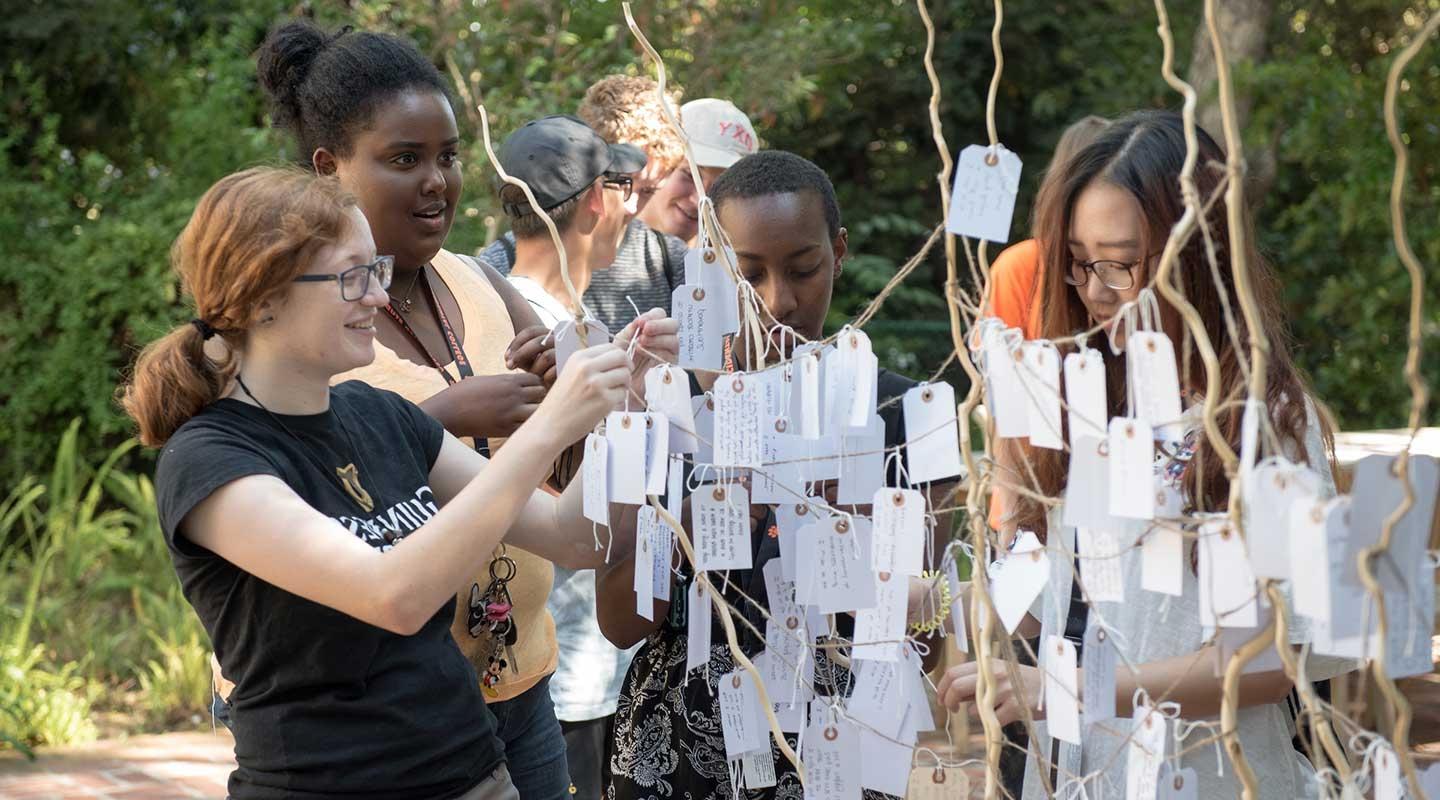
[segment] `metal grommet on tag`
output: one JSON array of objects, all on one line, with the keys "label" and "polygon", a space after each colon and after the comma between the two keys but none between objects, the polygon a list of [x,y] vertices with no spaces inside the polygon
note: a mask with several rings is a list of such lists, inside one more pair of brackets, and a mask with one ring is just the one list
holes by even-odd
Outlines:
[{"label": "metal grommet on tag", "polygon": [[1321,505],[1317,505],[1312,509],[1311,516],[1314,523],[1321,523],[1323,520],[1323,514]]},{"label": "metal grommet on tag", "polygon": [[1174,776],[1173,784],[1173,788],[1177,791],[1181,790],[1184,785],[1184,779],[1182,773],[1176,772]]},{"label": "metal grommet on tag", "polygon": [[844,519],[838,519],[834,525],[834,529],[837,534],[844,534],[848,532],[850,528],[850,525],[848,521]]},{"label": "metal grommet on tag", "polygon": [[1134,438],[1135,429],[1133,423],[1128,425],[1127,423],[1125,431],[1127,438]]},{"label": "metal grommet on tag", "polygon": [[932,773],[932,782],[936,784],[944,784],[947,779],[947,774],[941,767],[937,766]]},{"label": "metal grommet on tag", "polygon": [[1013,352],[1015,362],[1023,362],[1023,351],[1017,350]]},{"label": "metal grommet on tag", "polygon": [[833,726],[827,726],[824,731],[824,738],[828,741],[833,741],[837,739],[839,735],[838,729]]},{"label": "metal grommet on tag", "polygon": [[712,492],[713,499],[717,501],[724,501],[726,494],[724,489],[717,486]]},{"label": "metal grommet on tag", "polygon": [[732,677],[732,687],[739,689],[742,683],[741,678],[738,674]]},{"label": "metal grommet on tag", "polygon": [[903,492],[897,491],[892,496],[892,501],[895,506],[900,507],[904,505],[905,499]]},{"label": "metal grommet on tag", "polygon": [[1101,457],[1108,457],[1109,452],[1107,440],[1100,440],[1097,445],[1097,454]]},{"label": "metal grommet on tag", "polygon": [[701,287],[696,287],[692,292],[692,298],[697,302],[703,301],[705,297],[705,290]]},{"label": "metal grommet on tag", "polygon": [[853,332],[849,339],[852,349],[858,349],[859,345],[858,338]]},{"label": "metal grommet on tag", "polygon": [[1155,342],[1153,338],[1149,338],[1147,341],[1147,347],[1148,351],[1152,352],[1156,352],[1156,346]]},{"label": "metal grommet on tag", "polygon": [[668,369],[663,372],[662,377],[662,382],[665,384],[669,384],[673,382],[672,373]]},{"label": "metal grommet on tag", "polygon": [[707,396],[706,400],[706,404],[707,410],[713,411],[715,407],[714,404],[713,396]]},{"label": "metal grommet on tag", "polygon": [[732,383],[732,390],[737,393],[740,393],[744,391],[744,384],[743,379],[736,377]]},{"label": "metal grommet on tag", "polygon": [[881,582],[887,582],[891,579],[891,572],[880,572],[876,574],[878,578]]},{"label": "metal grommet on tag", "polygon": [[931,401],[934,395],[932,390],[928,388],[923,389],[920,396],[922,401],[927,403]]},{"label": "metal grommet on tag", "polygon": [[797,516],[803,516],[807,514],[809,510],[808,505],[801,503],[797,503],[795,507],[795,512]]},{"label": "metal grommet on tag", "polygon": [[621,418],[621,427],[628,430],[631,426],[631,418],[627,415]]},{"label": "metal grommet on tag", "polygon": [[646,414],[646,425],[647,429],[653,429],[654,425],[654,418]]},{"label": "metal grommet on tag", "polygon": [[1231,535],[1231,528],[1227,526],[1222,528],[1220,534],[1222,540],[1228,540]]},{"label": "metal grommet on tag", "polygon": [[1161,491],[1156,493],[1156,505],[1160,506],[1164,506],[1166,502],[1165,492]]},{"label": "metal grommet on tag", "polygon": [[1042,552],[1039,548],[1034,550],[1030,551],[1030,556],[1032,561],[1039,562]]},{"label": "metal grommet on tag", "polygon": [[788,426],[786,420],[782,418],[775,420],[774,427],[777,433],[784,433]]},{"label": "metal grommet on tag", "polygon": [[706,248],[703,252],[702,256],[704,263],[713,263],[716,258],[715,252],[711,249]]},{"label": "metal grommet on tag", "polygon": [[1097,641],[1103,642],[1106,641],[1107,637],[1106,631],[1103,629],[1097,630],[1096,637]]},{"label": "metal grommet on tag", "polygon": [[999,158],[993,149],[989,150],[984,158],[984,163],[988,166],[992,167],[997,166],[999,162]]},{"label": "metal grommet on tag", "polygon": [[1153,713],[1146,716],[1145,723],[1147,728],[1153,728]]},{"label": "metal grommet on tag", "polygon": [[1278,474],[1275,477],[1275,481],[1277,488],[1283,491],[1287,486],[1287,482],[1284,475]]},{"label": "metal grommet on tag", "polygon": [[1063,643],[1057,642],[1057,653],[1062,654],[1062,656],[1064,652],[1064,648]]},{"label": "metal grommet on tag", "polygon": [[786,621],[786,625],[787,629],[792,630],[798,629],[799,621],[794,615],[787,617]]}]

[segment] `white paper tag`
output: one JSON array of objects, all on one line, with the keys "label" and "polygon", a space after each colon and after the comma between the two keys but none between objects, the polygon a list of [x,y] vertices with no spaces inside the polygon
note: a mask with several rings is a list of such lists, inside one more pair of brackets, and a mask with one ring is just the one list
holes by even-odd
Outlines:
[{"label": "white paper tag", "polygon": [[749,753],[742,757],[742,771],[745,790],[752,791],[776,786],[776,778],[774,757],[770,750],[767,748],[761,751]]},{"label": "white paper tag", "polygon": [[1152,489],[1154,481],[1154,443],[1152,427],[1143,420],[1117,417],[1110,421],[1108,434],[1109,490],[1109,512],[1116,517],[1147,520],[1154,518],[1155,495]]},{"label": "white paper tag", "polygon": [[805,502],[790,502],[777,505],[775,515],[781,555],[782,573],[785,579],[792,582],[796,581],[797,543],[803,529],[809,524],[820,520],[820,516],[815,512],[816,506]]},{"label": "white paper tag", "polygon": [[745,753],[767,748],[764,735],[765,729],[760,722],[759,697],[751,677],[743,670],[737,670],[721,676],[719,683],[719,704],[723,734],[728,759],[738,759]]},{"label": "white paper tag", "polygon": [[636,614],[647,620],[654,622],[654,568],[653,543],[650,531],[653,524],[654,510],[647,506],[642,506],[637,515],[637,528],[635,536],[635,550],[633,562],[633,586],[636,596]]},{"label": "white paper tag", "polygon": [[923,383],[906,391],[902,401],[902,410],[907,438],[905,447],[907,475],[913,486],[962,475],[962,465],[954,390],[948,383]]},{"label": "white paper tag", "polygon": [[1083,671],[1085,682],[1083,696],[1084,725],[1087,730],[1090,725],[1116,718],[1116,666],[1117,654],[1108,633],[1097,625],[1091,625],[1086,632],[1082,651]]},{"label": "white paper tag", "polygon": [[1288,535],[1291,507],[1297,503],[1308,506],[1313,504],[1320,488],[1320,478],[1316,473],[1285,461],[1278,460],[1259,464],[1249,475],[1244,487],[1246,545],[1255,575],[1262,578],[1291,579]]},{"label": "white paper tag", "polygon": [[853,671],[854,687],[846,703],[847,714],[859,723],[874,728],[885,736],[899,737],[908,702],[906,678],[899,671],[903,666],[901,662],[861,661],[856,664]]},{"label": "white paper tag", "polygon": [[856,611],[851,659],[857,660],[895,661],[899,659],[900,640],[904,638],[906,614],[908,605],[908,576],[887,571],[882,571],[874,574],[875,596],[875,606]]},{"label": "white paper tag", "polygon": [[1006,556],[990,565],[991,599],[996,613],[1007,633],[1013,634],[1028,610],[1048,582],[1050,573],[1049,558],[1035,534],[1029,531],[1021,531],[1011,551]]},{"label": "white paper tag", "polygon": [[1080,744],[1081,738],[1078,691],[1077,655],[1073,644],[1062,636],[1047,636],[1044,645],[1044,701],[1047,729],[1053,737],[1074,744]]},{"label": "white paper tag", "polygon": [[608,445],[604,436],[594,433],[587,435],[582,466],[583,501],[582,510],[585,517],[602,526],[608,526],[608,458]]},{"label": "white paper tag", "polygon": [[691,495],[696,569],[702,571],[734,569],[750,569],[753,559],[750,530],[749,499],[747,490],[736,482],[702,486]]},{"label": "white paper tag", "polygon": [[1083,527],[1100,530],[1117,530],[1126,522],[1110,513],[1109,502],[1110,471],[1108,441],[1105,437],[1094,438],[1073,436],[1062,517],[1063,524],[1068,527]]},{"label": "white paper tag", "polygon": [[671,316],[678,322],[679,354],[678,362],[681,367],[716,370],[721,369],[723,364],[723,339],[722,322],[718,317],[720,310],[720,302],[711,300],[704,286],[682,285],[672,291]]},{"label": "white paper tag", "polygon": [[969,777],[958,767],[941,767],[937,766],[932,769],[923,770],[918,766],[914,769],[920,776],[911,781],[906,800],[957,800],[971,797]]},{"label": "white paper tag", "polygon": [[804,734],[803,762],[806,770],[805,800],[861,800],[861,757],[858,734],[853,725],[842,719],[832,719],[823,703],[815,702],[811,704],[811,722]]},{"label": "white paper tag", "polygon": [[1008,240],[1022,166],[1019,156],[1002,145],[996,145],[993,151],[987,146],[976,144],[965,147],[956,159],[950,207],[945,227],[950,234],[1002,243]]},{"label": "white paper tag", "polygon": [[1117,537],[1110,532],[1080,527],[1076,529],[1080,559],[1080,577],[1088,602],[1124,602],[1124,582],[1121,549]]},{"label": "white paper tag", "polygon": [[1402,796],[1402,780],[1399,760],[1391,749],[1380,745],[1374,757],[1374,800],[1399,800]]},{"label": "white paper tag", "polygon": [[1108,413],[1106,378],[1103,356],[1099,351],[1087,347],[1064,358],[1064,375],[1069,435],[1073,446],[1078,436],[1101,439],[1107,435]]},{"label": "white paper tag", "polygon": [[612,503],[640,504],[645,502],[646,439],[645,413],[640,412],[626,412],[619,411],[608,414],[606,421],[606,439],[608,443],[608,477],[609,483],[608,498]]},{"label": "white paper tag", "polygon": [[712,627],[712,603],[697,575],[687,590],[687,673],[696,667],[708,664],[710,656]]},{"label": "white paper tag", "polygon": [[935,731],[935,721],[931,712],[931,703],[926,688],[926,681],[921,660],[914,648],[908,645],[901,648],[900,674],[906,679],[907,686],[908,708],[902,733],[906,730],[913,732]]},{"label": "white paper tag", "polygon": [[795,433],[805,439],[815,439],[821,436],[821,361],[820,348],[803,346],[795,350],[793,366],[791,390],[790,418],[796,426]]},{"label": "white paper tag", "polygon": [[[652,543],[651,550],[653,559],[652,564],[652,588],[654,597],[659,600],[669,602],[671,598],[672,575],[671,570],[672,558],[674,551],[674,534],[669,525],[659,518],[654,509],[650,509],[652,519],[649,530]],[[643,506],[642,511],[647,509]]]},{"label": "white paper tag", "polygon": [[713,450],[714,434],[714,402],[712,394],[707,394],[692,398],[692,406],[695,423],[695,431],[698,444],[694,459],[698,464],[712,464],[714,460]]},{"label": "white paper tag", "polygon": [[658,497],[664,494],[668,485],[669,447],[670,426],[665,415],[657,412],[650,412],[645,415],[646,445],[645,494]]},{"label": "white paper tag", "polygon": [[804,612],[796,602],[794,582],[785,578],[778,559],[771,559],[762,568],[771,617],[767,622],[765,639],[768,670],[760,670],[766,678],[767,689],[778,689],[784,691],[772,691],[771,702],[789,702],[794,694],[793,690],[809,655],[806,645],[809,638],[805,625]]},{"label": "white paper tag", "polygon": [[744,372],[721,376],[711,391],[715,402],[714,447],[714,463],[719,466],[760,468],[762,462],[760,437],[762,410],[760,383]]},{"label": "white paper tag", "polygon": [[1344,542],[1348,539],[1351,499],[1347,496],[1338,496],[1327,501],[1297,502],[1290,508],[1289,545],[1292,574],[1312,577],[1307,580],[1291,581],[1291,601],[1294,612],[1327,625],[1331,618],[1331,586],[1337,584],[1338,575],[1332,570],[1332,549],[1338,544],[1343,552]]},{"label": "white paper tag", "polygon": [[968,619],[965,612],[964,597],[956,563],[953,559],[947,559],[945,565],[945,572],[952,599],[951,604],[950,617],[955,637],[954,646],[960,653],[968,653]]},{"label": "white paper tag", "polygon": [[1146,590],[1180,597],[1183,592],[1183,581],[1181,572],[1183,565],[1183,535],[1169,526],[1156,523],[1143,537],[1141,551],[1141,586]]},{"label": "white paper tag", "polygon": [[582,349],[608,343],[610,339],[608,331],[603,323],[595,319],[587,319],[586,326],[588,343],[582,343],[576,329],[576,325],[574,319],[567,319],[557,324],[550,334],[555,344],[556,366],[556,375],[562,374],[572,355]]},{"label": "white paper tag", "polygon": [[1180,392],[1174,346],[1166,333],[1153,331],[1136,331],[1127,339],[1126,348],[1129,377],[1133,387],[1136,405],[1134,413],[1137,418],[1146,421],[1166,442],[1181,438],[1183,427],[1181,420]]},{"label": "white paper tag", "polygon": [[997,436],[1004,438],[1016,438],[1028,435],[1027,397],[1017,369],[1017,362],[1023,358],[1023,352],[1017,347],[1013,347],[1004,330],[987,329],[983,342],[985,359],[986,405],[995,421]]},{"label": "white paper tag", "polygon": [[802,531],[797,544],[797,602],[814,606],[822,613],[829,614],[854,611],[875,606],[875,583],[870,565],[870,521],[857,517],[834,516],[808,526]]},{"label": "white paper tag", "polygon": [[666,507],[667,512],[676,520],[682,519],[683,501],[684,501],[683,486],[685,471],[683,456],[673,454],[670,458],[669,472],[667,476]]},{"label": "white paper tag", "polygon": [[852,329],[842,332],[836,344],[842,372],[853,380],[853,388],[847,392],[849,402],[846,408],[836,410],[837,418],[842,419],[845,427],[866,427],[875,410],[874,404],[870,402],[876,382],[876,372],[878,364],[873,354],[869,337],[861,329]]},{"label": "white paper tag", "polygon": [[692,401],[687,374],[680,368],[667,364],[662,364],[648,370],[645,379],[647,409],[664,415],[669,422],[668,445],[670,453],[694,453],[698,446]]},{"label": "white paper tag", "polygon": [[762,468],[753,473],[752,502],[756,504],[779,504],[792,503],[804,496],[805,477],[803,460],[806,456],[806,441],[798,436],[766,430],[762,433],[761,451]]},{"label": "white paper tag", "polygon": [[1229,519],[1208,521],[1200,526],[1198,545],[1199,618],[1203,627],[1252,628],[1258,626],[1257,583],[1250,566],[1243,539],[1233,528]]},{"label": "white paper tag", "polygon": [[1132,719],[1132,735],[1127,746],[1126,795],[1127,800],[1154,800],[1157,796],[1158,772],[1164,757],[1168,723],[1164,716],[1143,703],[1136,706]]},{"label": "white paper tag", "polygon": [[[734,333],[739,330],[738,287],[721,261],[722,256],[717,248],[707,246],[694,248],[687,252],[685,263],[685,284],[702,287],[711,301],[723,334]],[[732,249],[728,252],[730,265],[737,263]]]},{"label": "white paper tag", "polygon": [[[1362,587],[1358,571],[1358,558],[1362,550],[1379,543],[1386,519],[1399,509],[1405,495],[1404,483],[1395,474],[1396,456],[1372,455],[1362,459],[1354,465],[1351,494],[1353,501],[1352,534],[1346,548],[1347,568],[1341,579],[1353,586]],[[1402,569],[1420,562],[1428,543],[1434,512],[1437,486],[1440,482],[1440,461],[1431,456],[1411,455],[1409,462],[1409,481],[1413,488],[1414,503],[1393,527],[1387,556],[1376,560],[1376,577],[1387,592],[1411,592],[1409,576],[1396,571],[1395,564]]]},{"label": "white paper tag", "polygon": [[1162,766],[1158,780],[1158,797],[1164,800],[1196,800],[1198,796],[1198,779],[1195,770],[1190,768],[1174,769],[1171,764],[1167,763]]},{"label": "white paper tag", "polygon": [[873,569],[893,572],[903,575],[919,575],[923,570],[923,559],[925,540],[925,500],[920,491],[892,488],[880,488],[872,496],[872,537]]},{"label": "white paper tag", "polygon": [[1035,447],[1054,449],[1064,449],[1064,442],[1061,424],[1060,381],[1060,356],[1052,343],[1039,341],[1029,341],[1022,346],[1022,361],[1018,370],[1026,395],[1026,410],[1030,444]]},{"label": "white paper tag", "polygon": [[876,492],[884,483],[885,437],[884,422],[876,416],[871,418],[869,429],[862,435],[853,435],[853,429],[843,437],[839,479],[837,490],[837,504],[842,506],[862,505],[870,502]]},{"label": "white paper tag", "polygon": [[861,764],[861,787],[889,796],[904,797],[907,791],[914,753],[912,744],[898,742],[857,726],[859,734],[859,752],[864,754]]}]

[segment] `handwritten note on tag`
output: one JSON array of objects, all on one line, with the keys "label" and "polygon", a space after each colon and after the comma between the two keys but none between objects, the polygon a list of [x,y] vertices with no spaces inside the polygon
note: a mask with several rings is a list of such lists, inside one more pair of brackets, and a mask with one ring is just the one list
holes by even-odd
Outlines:
[{"label": "handwritten note on tag", "polygon": [[925,499],[918,491],[892,488],[881,488],[875,492],[872,499],[873,547],[873,566],[875,570],[895,572],[904,575],[919,575],[923,569],[923,555],[925,540]]},{"label": "handwritten note on tag", "polygon": [[1250,472],[1244,487],[1244,495],[1246,542],[1251,565],[1256,576],[1262,578],[1291,579],[1288,534],[1292,505],[1298,503],[1309,505],[1315,501],[1320,487],[1319,474],[1282,460],[1262,462]]},{"label": "handwritten note on tag", "polygon": [[818,439],[821,434],[821,349],[817,346],[803,346],[795,349],[792,376],[789,417],[798,428],[793,432],[805,439]]},{"label": "handwritten note on tag", "polygon": [[692,495],[692,511],[696,568],[702,571],[733,569],[749,569],[752,564],[748,491],[738,484],[729,483],[703,486]]},{"label": "handwritten note on tag", "polygon": [[1126,344],[1127,359],[1136,401],[1135,415],[1149,424],[1165,441],[1174,441],[1180,438],[1182,429],[1179,385],[1174,346],[1166,333],[1151,331],[1137,331],[1130,336]]},{"label": "handwritten note on tag", "polygon": [[1154,518],[1155,495],[1152,489],[1154,478],[1154,445],[1152,427],[1144,420],[1129,418],[1115,418],[1110,421],[1108,437],[1109,487],[1109,511],[1113,516],[1146,520]]},{"label": "handwritten note on tag", "polygon": [[592,433],[587,435],[582,466],[582,481],[583,487],[582,512],[586,518],[602,526],[608,526],[608,445],[604,436]]},{"label": "handwritten note on tag", "polygon": [[856,664],[854,670],[854,688],[846,704],[847,714],[857,722],[873,728],[886,736],[899,737],[908,702],[906,681],[899,671],[901,665],[897,662],[861,661]]},{"label": "handwritten note on tag", "polygon": [[774,787],[776,783],[775,763],[773,755],[768,748],[760,751],[745,754],[742,758],[742,773],[744,788],[749,791]]},{"label": "handwritten note on tag", "polygon": [[1142,588],[1149,591],[1179,596],[1183,593],[1182,571],[1183,559],[1183,536],[1179,531],[1167,525],[1157,523],[1143,536],[1141,552],[1141,568]]},{"label": "handwritten note on tag", "polygon": [[669,423],[668,448],[670,453],[695,453],[698,446],[692,401],[687,374],[682,369],[668,364],[662,364],[650,369],[645,376],[647,409],[664,415]]},{"label": "handwritten note on tag", "polygon": [[1158,774],[1165,752],[1167,721],[1163,715],[1149,706],[1142,703],[1136,706],[1132,719],[1132,735],[1127,746],[1126,766],[1126,800],[1155,800],[1158,792]]},{"label": "handwritten note on tag", "polygon": [[955,164],[950,210],[946,222],[947,231],[951,234],[1000,243],[1008,241],[1022,165],[1019,156],[1002,145],[992,148],[976,144],[962,150]]},{"label": "handwritten note on tag", "polygon": [[875,411],[875,405],[871,401],[876,382],[876,372],[878,364],[873,354],[869,337],[859,329],[843,330],[836,344],[840,372],[852,381],[852,387],[845,393],[849,402],[845,408],[836,408],[834,417],[844,427],[865,427]]},{"label": "handwritten note on tag", "polygon": [[803,761],[806,772],[805,800],[861,800],[861,757],[858,732],[852,724],[838,717],[832,718],[825,706],[818,702],[811,703],[811,723],[804,735]]},{"label": "handwritten note on tag", "polygon": [[665,494],[668,480],[670,426],[665,415],[655,412],[644,414],[646,431],[645,494],[659,496]]},{"label": "handwritten note on tag", "polygon": [[875,583],[870,564],[871,546],[870,540],[871,530],[869,521],[859,517],[833,516],[803,529],[797,544],[797,602],[814,606],[822,613],[827,614],[855,611],[875,606]]},{"label": "handwritten note on tag", "polygon": [[993,329],[987,329],[983,342],[986,389],[986,405],[995,421],[997,436],[1004,438],[1023,437],[1029,435],[1027,406],[1028,400],[1016,364],[1024,357],[1011,331]]},{"label": "handwritten note on tag", "polygon": [[636,595],[636,614],[649,621],[654,621],[654,592],[653,545],[650,529],[653,524],[654,510],[647,506],[642,506],[639,510],[635,540],[635,550],[632,569],[633,577],[632,587]]},{"label": "handwritten note on tag", "polygon": [[1049,579],[1050,567],[1049,558],[1035,534],[1029,531],[1021,531],[1011,552],[990,566],[991,598],[995,611],[1007,633],[1013,633]]},{"label": "handwritten note on tag", "polygon": [[1017,371],[1024,386],[1027,401],[1026,408],[1030,445],[1050,449],[1064,449],[1061,424],[1060,381],[1060,357],[1054,345],[1047,342],[1026,342],[1022,348],[1022,360]]},{"label": "handwritten note on tag", "polygon": [[1085,528],[1076,528],[1080,558],[1080,578],[1089,602],[1124,602],[1124,579],[1122,571],[1123,561],[1119,542],[1116,536],[1108,531]]},{"label": "handwritten note on tag", "polygon": [[762,469],[753,473],[752,502],[759,504],[777,504],[792,503],[803,496],[805,480],[803,462],[806,455],[806,441],[800,437],[767,430],[762,433],[761,449]]},{"label": "handwritten note on tag", "polygon": [[1083,671],[1085,683],[1083,695],[1083,721],[1085,727],[1116,717],[1116,677],[1115,673],[1117,653],[1105,629],[1093,624],[1087,629],[1082,650]]},{"label": "handwritten note on tag", "polygon": [[679,353],[678,363],[682,368],[721,370],[723,359],[723,333],[717,302],[711,300],[704,287],[693,285],[681,285],[672,292],[671,315],[678,323]]},{"label": "handwritten note on tag", "polygon": [[712,627],[711,623],[712,613],[711,601],[697,575],[687,590],[687,672],[697,667],[708,663],[710,656]]},{"label": "handwritten note on tag", "polygon": [[852,653],[852,659],[863,660],[895,661],[899,659],[899,650],[904,634],[908,595],[908,576],[882,570],[874,575],[875,595],[875,606],[856,611]]},{"label": "handwritten note on tag", "polygon": [[1236,628],[1252,628],[1258,625],[1258,590],[1255,576],[1250,566],[1243,539],[1234,529],[1230,521],[1226,519],[1206,522],[1200,526],[1198,545],[1199,616],[1201,624],[1207,627]]},{"label": "handwritten note on tag", "polygon": [[745,753],[766,748],[764,733],[765,729],[761,726],[758,694],[749,674],[741,669],[722,675],[719,682],[719,703],[724,741],[728,759],[738,759]]},{"label": "handwritten note on tag", "polygon": [[905,446],[907,474],[912,486],[960,476],[962,469],[954,389],[944,382],[922,384],[907,391],[902,400],[902,410],[907,439]]},{"label": "handwritten note on tag", "polygon": [[604,324],[594,319],[588,319],[586,325],[588,344],[581,341],[576,329],[575,320],[564,320],[552,330],[551,335],[555,343],[557,375],[562,373],[571,356],[588,346],[595,346],[610,342],[609,334]]},{"label": "handwritten note on tag", "polygon": [[1063,741],[1080,744],[1081,731],[1078,694],[1078,674],[1076,664],[1077,655],[1073,644],[1062,636],[1050,635],[1044,641],[1044,700],[1047,728],[1051,735]]},{"label": "handwritten note on tag", "polygon": [[761,434],[762,406],[759,382],[742,372],[720,377],[712,390],[715,403],[714,462],[717,466],[725,466],[757,468],[761,466]]},{"label": "handwritten note on tag", "polygon": [[612,412],[606,419],[606,439],[609,445],[608,458],[609,500],[614,503],[639,504],[645,502],[646,440],[645,414],[637,412]]},{"label": "handwritten note on tag", "polygon": [[1099,351],[1087,347],[1064,358],[1064,376],[1068,423],[1072,447],[1078,436],[1101,439],[1107,435],[1108,408],[1105,371],[1103,357]]}]

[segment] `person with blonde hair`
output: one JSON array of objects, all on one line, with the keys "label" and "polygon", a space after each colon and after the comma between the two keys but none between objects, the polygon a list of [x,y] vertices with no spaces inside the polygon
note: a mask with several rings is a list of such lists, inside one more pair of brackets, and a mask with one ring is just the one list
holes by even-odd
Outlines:
[{"label": "person with blonde hair", "polygon": [[[557,497],[537,490],[558,454],[623,402],[639,368],[619,344],[596,345],[572,356],[549,395],[490,460],[461,442],[410,401],[356,380],[331,386],[334,377],[375,359],[377,313],[388,303],[395,258],[378,252],[366,217],[337,179],[295,169],[258,167],[225,177],[204,194],[171,253],[184,290],[194,301],[194,317],[145,348],[121,397],[144,445],[160,449],[155,478],[158,515],[180,582],[235,686],[230,696],[237,765],[227,791],[234,798],[409,797],[517,799],[493,713],[486,707],[475,671],[450,634],[458,585],[481,569],[502,540],[577,569],[599,564],[578,483]],[[673,323],[636,330],[644,349],[665,354],[677,348]],[[634,513],[613,516],[618,548],[633,535]]]}]

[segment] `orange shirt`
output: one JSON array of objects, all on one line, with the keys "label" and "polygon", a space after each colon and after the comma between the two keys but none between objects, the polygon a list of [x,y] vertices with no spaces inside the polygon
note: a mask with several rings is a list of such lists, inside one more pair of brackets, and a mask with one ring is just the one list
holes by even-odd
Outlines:
[{"label": "orange shirt", "polygon": [[991,314],[1003,320],[1007,326],[1021,328],[1025,339],[1035,339],[1040,335],[1039,303],[1037,298],[1040,257],[1039,246],[1036,240],[1028,239],[1005,249],[991,265]]}]

